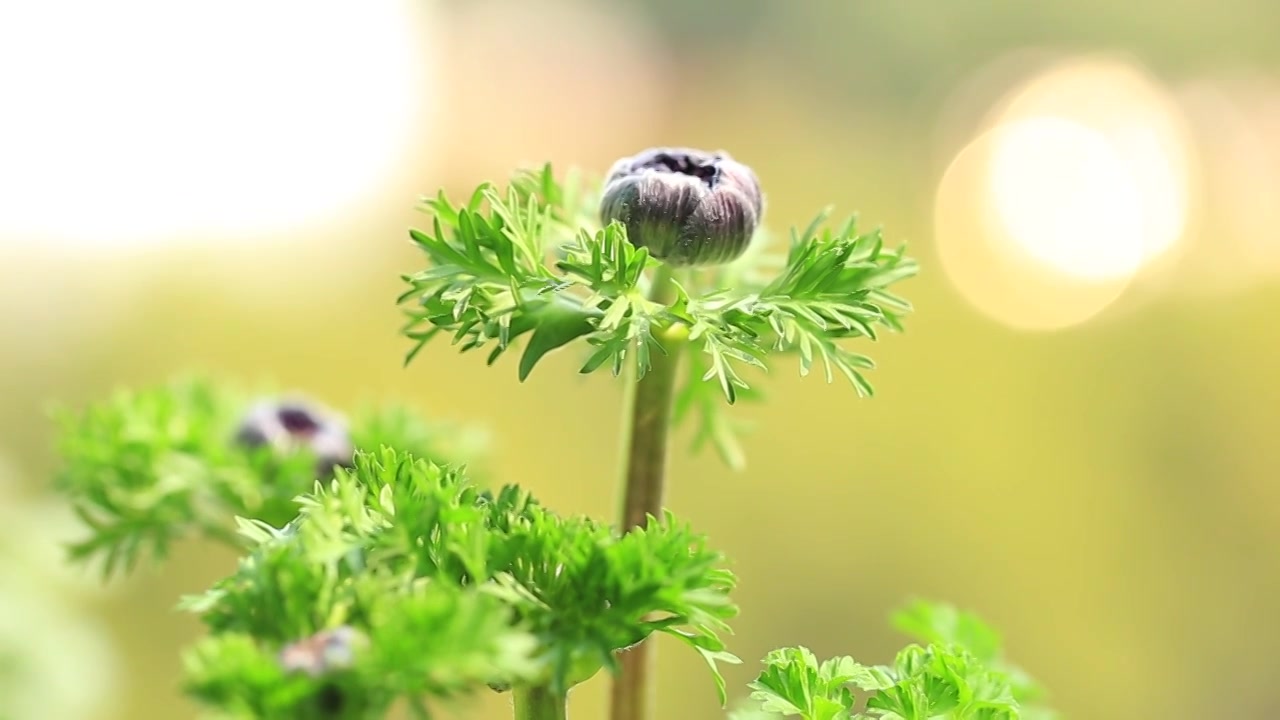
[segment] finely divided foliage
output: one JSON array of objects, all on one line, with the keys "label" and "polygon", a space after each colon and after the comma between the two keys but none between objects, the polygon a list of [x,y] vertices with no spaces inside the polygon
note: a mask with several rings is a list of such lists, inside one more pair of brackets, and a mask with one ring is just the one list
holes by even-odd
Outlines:
[{"label": "finely divided foliage", "polygon": [[581,339],[587,345],[581,370],[585,374],[606,366],[617,376],[631,361],[642,378],[654,352],[665,352],[658,338],[663,330],[678,325],[698,349],[678,397],[677,418],[697,417],[697,444],[710,440],[730,465],[742,464],[732,421],[723,417],[719,394],[731,405],[750,387],[742,375],[747,366],[765,370],[770,352],[797,354],[802,376],[818,364],[829,383],[838,371],[864,396],[873,391],[863,372],[875,366],[869,357],[846,349],[844,341],[858,338],[877,339],[879,327],[897,331],[910,305],[887,288],[915,274],[917,265],[899,250],[886,250],[879,231],[859,232],[853,218],[835,228],[827,226],[828,212],[821,213],[803,232],[792,232],[791,246],[779,272],[772,277],[742,265],[764,266],[771,259],[767,253],[751,253],[735,265],[733,284],[717,285],[725,273],[687,270],[678,275],[679,291],[670,306],[648,300],[645,269],[659,262],[629,242],[620,223],[598,227],[586,194],[565,190],[547,166],[538,172],[519,174],[503,192],[484,184],[460,207],[441,194],[422,205],[432,217],[431,232],[411,231],[412,239],[428,258],[429,268],[404,278],[409,287],[399,299],[409,318],[403,333],[414,342],[408,361],[431,339],[445,333],[464,351],[489,347],[488,362],[494,362],[523,335],[531,333],[517,368],[522,381],[547,353]]},{"label": "finely divided foliage", "polygon": [[[359,662],[392,669],[400,662],[422,665],[421,678],[404,671],[361,675],[361,699],[376,710],[389,700],[451,689],[439,674],[455,679],[455,685],[545,685],[562,691],[615,664],[614,653],[661,631],[688,642],[706,658],[724,694],[716,661],[737,662],[718,637],[737,610],[727,596],[735,580],[701,538],[670,517],[646,531],[618,537],[612,530],[583,517],[558,517],[512,485],[495,494],[478,489],[457,469],[443,468],[386,448],[377,453],[358,453],[353,470],[339,469],[334,479],[299,498],[300,516],[283,529],[244,520],[241,531],[256,544],[237,572],[204,595],[186,600],[185,608],[200,613],[215,637],[227,637],[236,659],[246,654],[244,637],[273,652],[294,641],[340,626],[354,627],[372,640]],[[447,642],[447,649],[473,661],[459,666],[441,649],[442,667],[432,669],[431,658],[414,658],[421,648]],[[411,625],[415,613],[450,603],[465,611],[428,616],[441,627]],[[204,676],[214,676],[216,643],[195,656]],[[213,679],[196,683],[208,697]],[[241,699],[261,704],[262,697]]]},{"label": "finely divided foliage", "polygon": [[1055,715],[1037,704],[1042,693],[1034,681],[1001,658],[998,636],[976,617],[946,605],[918,601],[896,614],[894,623],[926,645],[911,644],[899,653],[891,666],[864,665],[849,657],[838,657],[819,662],[812,652],[802,647],[774,650],[764,660],[765,668],[751,685],[753,706],[734,712],[733,720],[762,720],[766,718],[797,717],[807,720],[926,720],[937,718],[952,720],[1048,720]]},{"label": "finely divided foliage", "polygon": [[[196,536],[219,541],[238,549],[243,546],[231,520],[234,516],[253,517],[278,527],[298,514],[292,498],[312,487],[316,477],[316,457],[304,447],[286,452],[239,446],[232,439],[250,401],[247,393],[200,378],[182,378],[162,386],[122,391],[80,413],[58,410],[59,449],[63,464],[54,483],[72,498],[75,510],[92,532],[88,538],[71,546],[73,559],[100,561],[105,575],[129,570],[144,556],[164,557],[173,541]],[[427,423],[397,404],[366,408],[357,415],[350,432],[354,447],[375,449],[385,444],[431,459],[453,462],[465,455],[477,461],[480,447],[467,429]]]}]

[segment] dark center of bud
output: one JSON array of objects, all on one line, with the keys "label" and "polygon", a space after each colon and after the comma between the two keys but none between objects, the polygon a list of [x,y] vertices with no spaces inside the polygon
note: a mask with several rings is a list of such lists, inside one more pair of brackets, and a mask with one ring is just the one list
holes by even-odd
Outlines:
[{"label": "dark center of bud", "polygon": [[719,157],[715,155],[699,156],[684,154],[659,153],[649,160],[639,165],[636,169],[652,169],[681,174],[697,178],[709,188],[714,189],[721,179],[721,169],[719,163]]},{"label": "dark center of bud", "polygon": [[320,422],[306,409],[294,406],[283,406],[277,412],[277,416],[282,426],[292,435],[312,435],[320,429]]}]

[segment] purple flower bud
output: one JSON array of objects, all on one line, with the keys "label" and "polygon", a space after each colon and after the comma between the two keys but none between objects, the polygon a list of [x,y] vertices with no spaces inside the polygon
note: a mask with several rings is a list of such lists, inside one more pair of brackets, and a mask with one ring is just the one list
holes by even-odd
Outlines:
[{"label": "purple flower bud", "polygon": [[354,450],[344,424],[340,419],[300,402],[261,402],[249,411],[236,432],[236,441],[247,447],[270,446],[278,452],[287,453],[305,447],[317,457],[317,474],[324,475],[332,472],[334,466],[350,466]]},{"label": "purple flower bud", "polygon": [[287,672],[304,672],[313,676],[319,676],[329,671],[348,668],[354,663],[356,653],[366,640],[364,636],[350,626],[340,626],[329,630],[325,630],[285,646],[280,652],[279,661],[282,668]]},{"label": "purple flower bud", "polygon": [[710,152],[685,148],[654,148],[616,162],[607,176],[601,204],[601,219],[607,224],[615,220],[626,227],[629,239],[635,246],[648,248],[651,255],[671,265],[679,266],[720,264],[736,259],[746,250],[763,214],[763,197],[754,172],[722,151]]}]

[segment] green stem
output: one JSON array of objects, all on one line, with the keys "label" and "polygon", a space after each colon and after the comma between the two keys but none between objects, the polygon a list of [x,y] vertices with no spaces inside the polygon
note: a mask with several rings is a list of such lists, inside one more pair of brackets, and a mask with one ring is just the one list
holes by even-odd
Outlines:
[{"label": "green stem", "polygon": [[515,720],[567,720],[567,694],[555,692],[546,686],[516,688],[512,689]]},{"label": "green stem", "polygon": [[[670,419],[680,355],[687,338],[687,327],[675,326],[659,332],[657,338],[664,351],[651,353],[651,365],[647,373],[637,381],[632,375],[628,384],[628,400],[624,418],[626,447],[621,525],[624,531],[646,525],[649,515],[660,519],[662,514]],[[611,700],[611,720],[647,720],[652,711],[653,684],[651,680],[654,660],[651,644],[643,642],[619,654],[620,670],[614,682]],[[677,297],[671,269],[661,265],[656,272],[649,293],[649,300],[668,306]]]}]

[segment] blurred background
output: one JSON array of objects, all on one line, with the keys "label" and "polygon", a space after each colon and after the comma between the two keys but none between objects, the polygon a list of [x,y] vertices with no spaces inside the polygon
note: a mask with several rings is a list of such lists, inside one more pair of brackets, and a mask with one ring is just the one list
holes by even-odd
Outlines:
[{"label": "blurred background", "polygon": [[[432,417],[486,424],[496,444],[495,468],[562,510],[612,516],[620,389],[610,376],[578,377],[576,356],[554,355],[522,386],[511,360],[494,369],[439,345],[402,370],[398,276],[422,266],[406,238],[417,196],[443,187],[455,194],[542,160],[602,173],[615,158],[658,143],[723,148],[757,169],[768,195],[767,224],[781,232],[831,203],[909,245],[923,272],[902,290],[918,306],[906,332],[866,349],[880,362],[873,401],[780,365],[764,384],[770,402],[734,410],[755,425],[745,473],[676,446],[670,504],[730,555],[741,580],[730,684],[740,695],[766,650],[787,643],[884,663],[903,642],[885,623],[888,612],[913,594],[950,600],[1002,628],[1010,654],[1051,687],[1055,704],[1073,718],[1279,717],[1280,578],[1280,342],[1274,334],[1280,294],[1280,4],[1266,0],[1075,2],[831,0],[437,0],[13,3],[0,3],[0,624],[0,665],[11,669],[0,702],[16,720],[108,720],[195,717],[177,689],[180,651],[200,630],[173,605],[232,569],[234,558],[208,547],[181,547],[174,561],[108,587],[61,564],[59,545],[79,531],[47,484],[56,464],[45,412],[51,401],[83,406],[121,385],[155,383],[192,368],[246,383],[267,379],[347,408],[364,399],[406,398]],[[712,685],[694,655],[669,647],[661,671],[660,718],[720,718]],[[575,717],[602,717],[608,683],[596,680],[574,694]],[[457,711],[462,718],[503,718],[504,698],[489,696]]]}]

